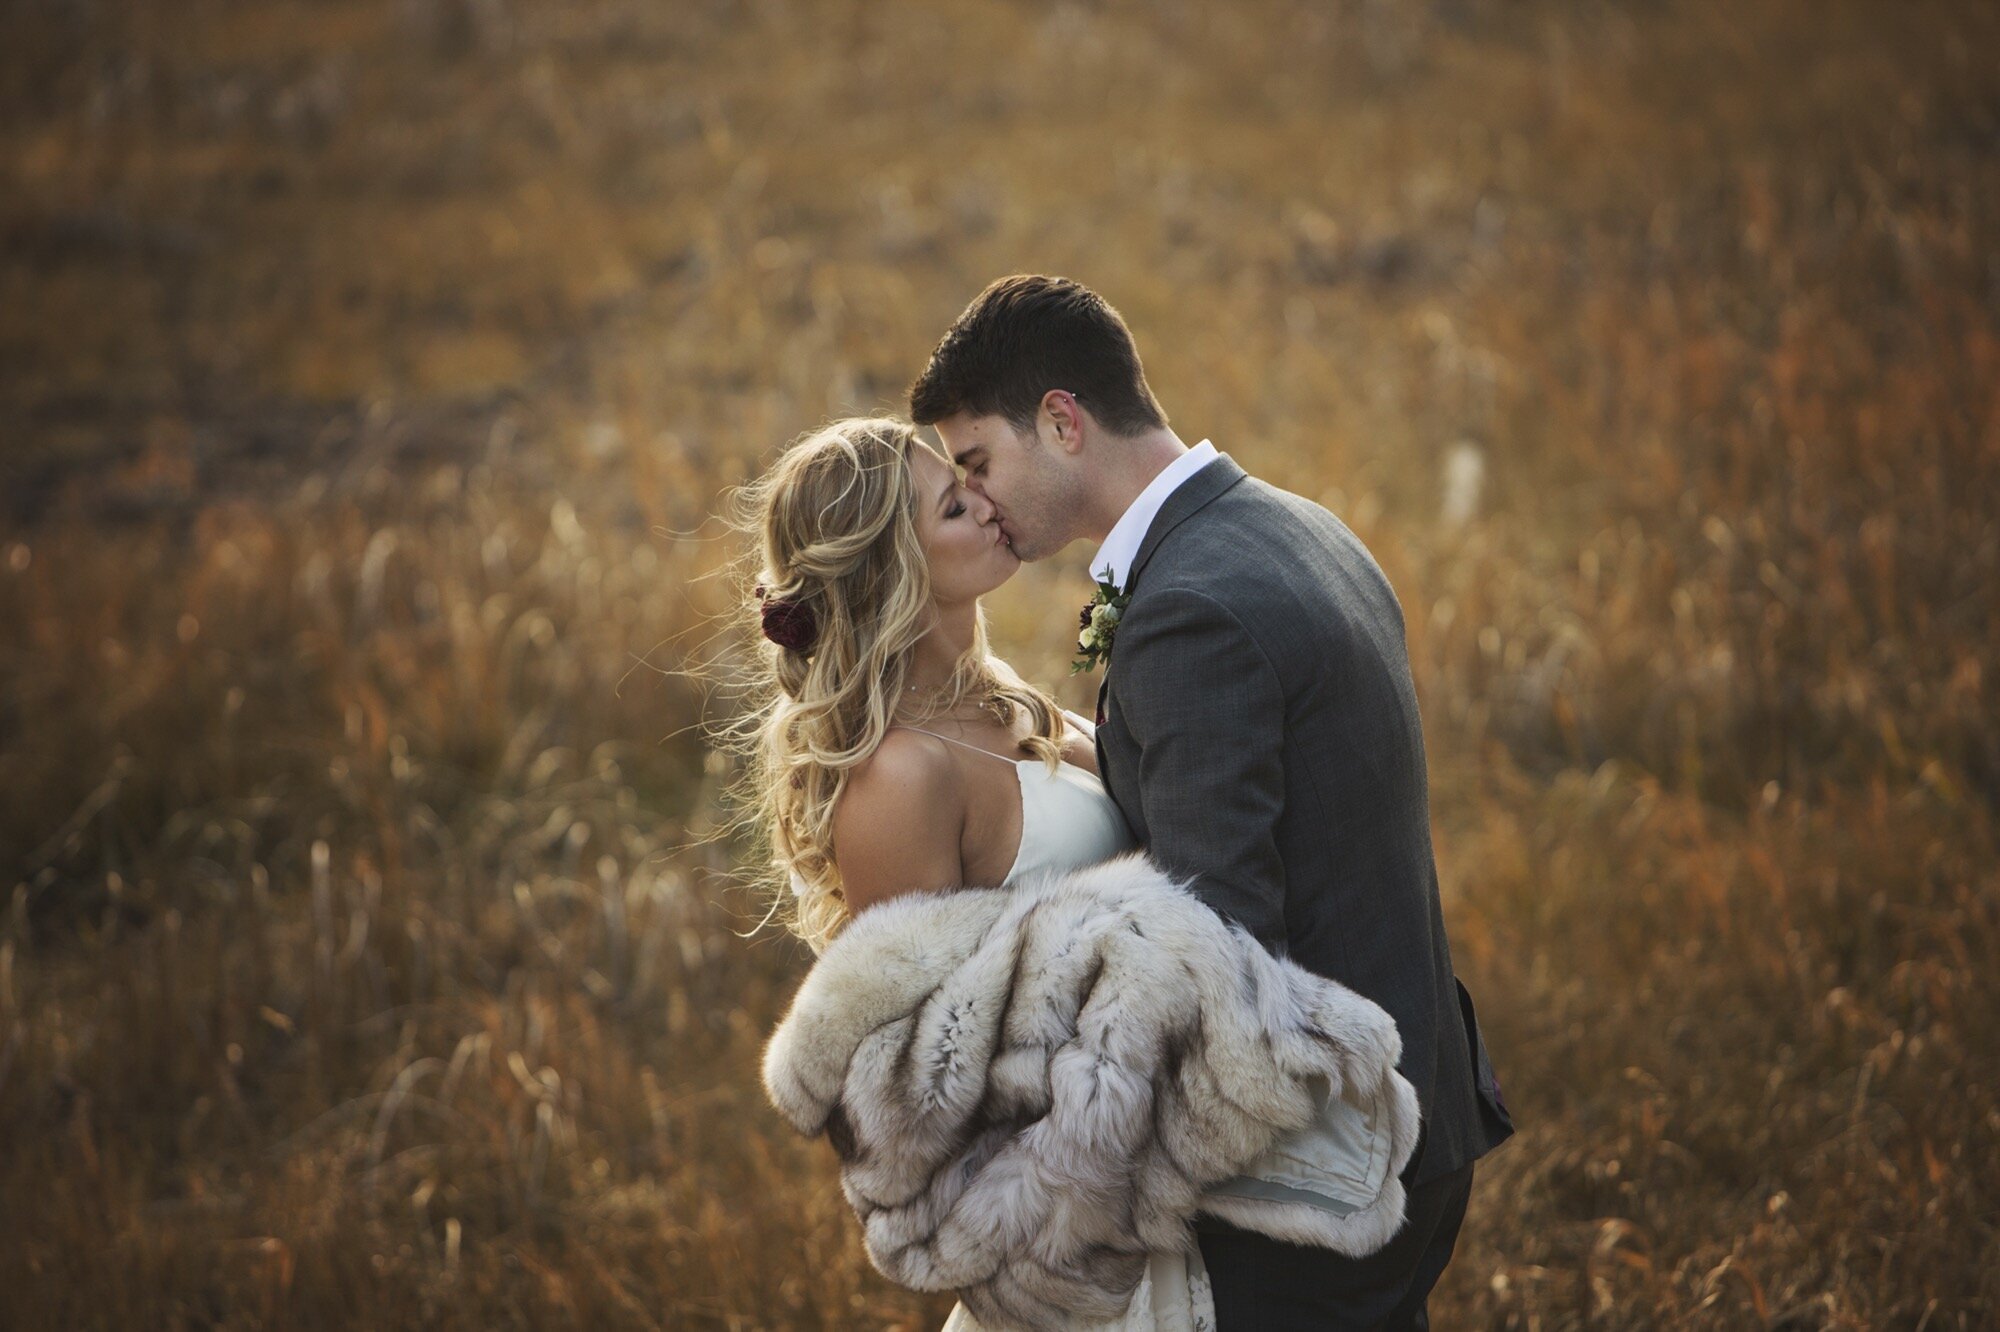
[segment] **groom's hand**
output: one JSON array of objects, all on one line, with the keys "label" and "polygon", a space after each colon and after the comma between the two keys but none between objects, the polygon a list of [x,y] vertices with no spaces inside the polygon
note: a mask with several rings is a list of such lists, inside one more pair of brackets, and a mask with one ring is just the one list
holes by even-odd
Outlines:
[{"label": "groom's hand", "polygon": [[1235,614],[1218,600],[1191,589],[1167,588],[1153,594],[1119,627],[1116,706],[1140,750],[1139,795],[1150,855],[1176,877],[1192,877],[1192,891],[1220,915],[1241,924],[1275,955],[1285,953],[1284,870],[1274,833],[1284,802],[1283,741],[1286,699],[1276,671]]}]

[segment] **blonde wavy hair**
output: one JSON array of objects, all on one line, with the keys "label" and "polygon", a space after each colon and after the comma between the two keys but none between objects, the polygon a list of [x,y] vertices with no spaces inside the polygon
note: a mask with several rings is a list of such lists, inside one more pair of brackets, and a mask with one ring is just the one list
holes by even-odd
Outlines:
[{"label": "blonde wavy hair", "polygon": [[[911,650],[933,626],[931,579],[918,525],[912,450],[927,447],[910,423],[896,418],[851,418],[833,422],[794,441],[762,477],[737,491],[739,529],[756,538],[756,573],[744,579],[743,605],[758,648],[752,707],[731,733],[745,766],[737,794],[767,853],[773,915],[820,953],[851,919],[834,858],[832,814],[850,775],[882,742],[905,695]],[[973,700],[1010,728],[1025,713],[1032,729],[1023,746],[1056,770],[1064,724],[1057,703],[988,651],[984,608],[976,612],[974,638],[941,694],[922,703],[921,717],[945,714]],[[766,598],[782,600],[810,614],[817,636],[805,651],[781,646],[756,631],[761,607],[752,582]]]}]

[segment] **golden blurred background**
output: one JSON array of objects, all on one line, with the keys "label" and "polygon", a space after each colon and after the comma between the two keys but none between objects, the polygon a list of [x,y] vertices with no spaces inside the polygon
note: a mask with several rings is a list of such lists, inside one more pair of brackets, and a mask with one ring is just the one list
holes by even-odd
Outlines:
[{"label": "golden blurred background", "polygon": [[[1175,429],[1336,510],[1372,545],[1402,598],[1426,722],[1449,927],[1522,1133],[1485,1164],[1457,1258],[1431,1304],[1438,1327],[1991,1328],[2000,1303],[2000,10],[1982,0],[1069,0],[174,0],[0,0],[0,1078],[0,1324],[10,1328],[936,1328],[951,1300],[895,1290],[869,1268],[824,1145],[795,1140],[761,1096],[759,1047],[809,959],[732,872],[724,761],[702,739],[731,706],[733,538],[714,515],[786,440],[834,415],[894,408],[945,323],[992,277],[1034,270],[1082,279],[1125,313]],[[1076,707],[1068,610],[1088,588],[1082,548],[1026,571],[991,601],[1000,650]]]}]

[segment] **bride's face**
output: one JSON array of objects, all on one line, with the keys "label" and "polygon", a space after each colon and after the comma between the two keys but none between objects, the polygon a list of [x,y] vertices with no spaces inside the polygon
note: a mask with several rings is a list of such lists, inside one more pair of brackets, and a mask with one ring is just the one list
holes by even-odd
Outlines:
[{"label": "bride's face", "polygon": [[911,450],[913,479],[917,490],[917,527],[928,559],[934,599],[943,606],[971,601],[999,586],[1019,568],[1020,562],[1005,539],[992,503],[960,484],[953,467],[927,446]]}]

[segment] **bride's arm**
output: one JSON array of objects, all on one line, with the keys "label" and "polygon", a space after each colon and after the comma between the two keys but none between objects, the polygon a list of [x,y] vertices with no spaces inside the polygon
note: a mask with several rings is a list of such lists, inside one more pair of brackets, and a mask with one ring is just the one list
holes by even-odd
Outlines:
[{"label": "bride's arm", "polygon": [[1069,730],[1082,736],[1084,743],[1080,745],[1070,743],[1065,745],[1065,758],[1095,774],[1098,770],[1094,741],[1095,729],[1093,724],[1078,714],[1061,708],[1061,714],[1068,724]]},{"label": "bride's arm", "polygon": [[961,852],[965,816],[962,795],[950,757],[905,732],[891,732],[872,756],[854,771],[833,813],[834,854],[849,909],[856,914],[879,901],[905,893],[960,886],[965,881]]}]

